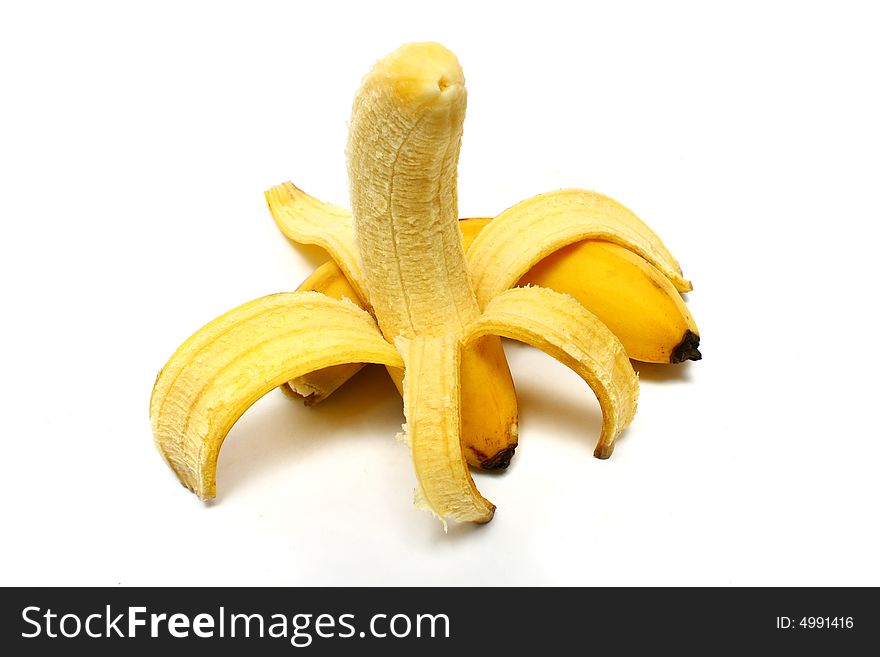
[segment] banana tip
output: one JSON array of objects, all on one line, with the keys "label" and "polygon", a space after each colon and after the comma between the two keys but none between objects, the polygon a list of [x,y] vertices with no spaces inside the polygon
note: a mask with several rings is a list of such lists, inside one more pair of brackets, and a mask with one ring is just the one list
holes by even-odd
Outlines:
[{"label": "banana tip", "polygon": [[675,348],[672,353],[670,362],[674,364],[681,363],[690,360],[696,361],[701,359],[702,355],[698,348],[700,343],[700,336],[690,330],[686,330],[683,339]]},{"label": "banana tip", "polygon": [[402,100],[407,101],[436,95],[449,97],[463,94],[464,78],[460,64],[453,53],[438,43],[425,42],[405,44],[376,63],[367,79],[392,91]]},{"label": "banana tip", "polygon": [[496,512],[497,507],[493,504],[490,503],[490,509],[484,517],[479,519],[474,522],[479,525],[484,525],[490,523],[494,517]]},{"label": "banana tip", "polygon": [[492,456],[480,462],[480,467],[485,470],[502,470],[507,469],[515,453],[516,445],[506,448]]}]

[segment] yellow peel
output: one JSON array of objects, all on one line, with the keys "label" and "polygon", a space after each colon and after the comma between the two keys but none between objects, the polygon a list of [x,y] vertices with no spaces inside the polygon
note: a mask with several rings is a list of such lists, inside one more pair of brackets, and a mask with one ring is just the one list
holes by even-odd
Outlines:
[{"label": "yellow peel", "polygon": [[467,253],[468,264],[477,297],[482,307],[498,294],[511,287],[539,261],[566,245],[586,239],[604,240],[618,244],[636,253],[656,267],[683,293],[692,289],[690,282],[683,278],[678,264],[655,233],[630,211],[612,199],[594,192],[572,189],[543,194],[523,201],[500,214],[477,235]]},{"label": "yellow peel", "polygon": [[321,368],[353,362],[369,362],[401,367],[403,363],[397,351],[384,340],[370,315],[349,302],[335,300],[315,292],[295,292],[267,296],[245,304],[216,319],[191,336],[174,354],[158,376],[151,399],[150,414],[155,442],[166,461],[182,482],[202,499],[215,497],[217,456],[226,434],[244,411],[267,392],[293,378]]},{"label": "yellow peel", "polygon": [[434,337],[397,338],[396,344],[405,361],[404,390],[405,437],[410,446],[414,465],[420,486],[415,498],[424,504],[442,520],[469,521],[480,523],[490,522],[496,507],[481,495],[475,486],[462,453],[460,441],[460,341],[454,334]]},{"label": "yellow peel", "polygon": [[367,299],[357,250],[355,246],[354,231],[350,213],[347,209],[321,201],[307,194],[290,182],[285,182],[266,191],[265,196],[271,213],[277,224],[285,236],[297,243],[316,245],[326,250],[342,270],[362,300]]},{"label": "yellow peel", "polygon": [[493,298],[487,305],[482,315],[468,330],[467,341],[486,335],[498,335],[527,343],[544,351],[575,371],[586,381],[598,398],[603,414],[602,430],[594,455],[599,458],[607,458],[612,452],[615,439],[632,420],[635,413],[638,394],[638,380],[621,343],[607,327],[573,298],[544,288],[530,287],[511,289]]}]

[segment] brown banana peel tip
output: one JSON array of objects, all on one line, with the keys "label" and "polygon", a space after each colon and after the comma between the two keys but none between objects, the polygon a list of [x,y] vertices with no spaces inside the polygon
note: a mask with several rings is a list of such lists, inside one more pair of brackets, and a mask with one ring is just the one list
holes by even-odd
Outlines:
[{"label": "brown banana peel tip", "polygon": [[700,343],[700,336],[687,329],[682,340],[673,351],[671,356],[670,363],[677,364],[690,360],[695,361],[701,360],[702,355],[698,348]]},{"label": "brown banana peel tip", "polygon": [[508,468],[513,457],[514,456],[517,445],[513,445],[490,457],[485,459],[480,462],[481,469],[491,471],[495,471],[504,470]]}]

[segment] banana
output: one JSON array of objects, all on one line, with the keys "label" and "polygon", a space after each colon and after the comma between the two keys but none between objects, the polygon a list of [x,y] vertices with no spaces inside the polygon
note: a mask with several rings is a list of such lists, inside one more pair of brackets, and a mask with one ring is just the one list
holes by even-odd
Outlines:
[{"label": "banana", "polygon": [[[323,210],[300,213],[287,185],[266,194],[277,220],[289,223],[293,239],[319,244],[330,252],[370,314],[350,301],[308,290],[274,295],[243,305],[202,328],[176,351],[157,379],[151,402],[151,418],[156,446],[182,482],[205,499],[215,494],[217,454],[228,430],[245,409],[268,390],[312,372],[349,363],[378,363],[403,372],[404,437],[409,444],[417,480],[416,503],[444,521],[489,522],[496,507],[478,492],[467,466],[463,442],[466,360],[479,344],[504,336],[538,347],[576,371],[596,393],[604,418],[594,455],[607,459],[617,437],[635,417],[639,383],[621,342],[598,318],[572,297],[546,288],[528,286],[488,293],[499,277],[483,276],[481,287],[475,288],[467,265],[457,213],[457,168],[466,102],[463,74],[455,56],[437,43],[405,45],[378,62],[362,82],[353,105],[347,152],[353,222],[337,209],[334,221],[318,221]],[[493,244],[483,244],[483,253],[494,256]],[[538,225],[536,235],[547,243]]]}]

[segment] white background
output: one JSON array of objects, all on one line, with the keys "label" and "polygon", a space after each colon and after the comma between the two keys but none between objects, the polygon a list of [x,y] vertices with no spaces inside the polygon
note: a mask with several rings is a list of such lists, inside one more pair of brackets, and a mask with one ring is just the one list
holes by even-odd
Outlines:
[{"label": "white background", "polygon": [[[4,3],[0,16],[0,201],[2,264],[2,584],[369,584],[736,585],[879,584],[876,275],[880,169],[879,41],[870,3],[799,3],[373,2]],[[393,439],[402,421],[401,402],[381,371],[366,371],[323,405],[309,410],[274,391],[255,405],[233,429],[220,456],[217,502],[207,507],[179,485],[152,446],[147,407],[155,375],[180,342],[219,313],[260,295],[294,288],[325,256],[293,247],[277,230],[264,204],[262,190],[288,179],[320,197],[346,205],[344,147],[350,102],[360,78],[376,59],[405,41],[439,40],[456,52],[468,77],[469,105],[460,170],[461,214],[489,216],[534,193],[572,185],[599,190],[624,202],[658,231],[696,285],[688,300],[702,333],[704,361],[679,367],[642,366],[640,412],[608,462],[591,457],[600,422],[598,403],[578,377],[537,351],[510,344],[510,361],[521,398],[521,442],[512,468],[501,476],[477,475],[477,485],[500,509],[490,526],[443,528],[410,504],[415,480],[405,445]]]}]

